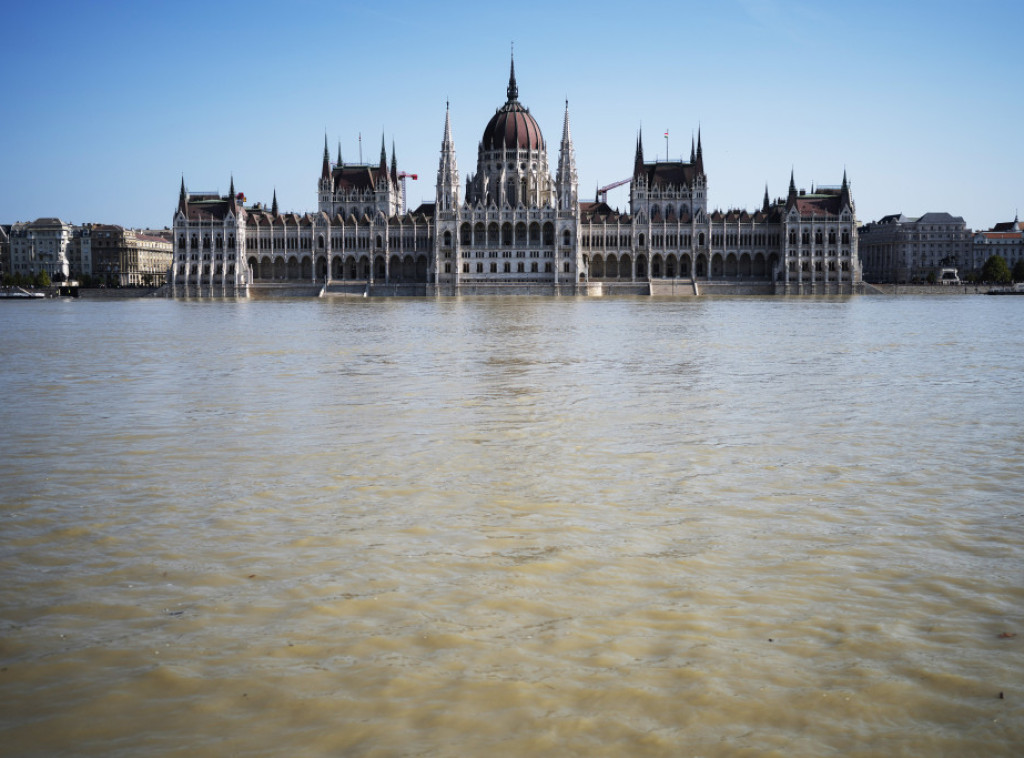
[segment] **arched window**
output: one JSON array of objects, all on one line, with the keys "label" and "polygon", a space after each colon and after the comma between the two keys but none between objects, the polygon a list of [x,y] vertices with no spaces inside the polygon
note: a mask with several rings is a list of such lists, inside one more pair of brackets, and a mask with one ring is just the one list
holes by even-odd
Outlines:
[{"label": "arched window", "polygon": [[443,245],[446,247],[450,247],[452,243],[452,235],[450,231],[445,231],[443,237]]},{"label": "arched window", "polygon": [[565,246],[569,246],[571,241],[571,232],[567,229],[563,231],[562,240],[562,244]]}]

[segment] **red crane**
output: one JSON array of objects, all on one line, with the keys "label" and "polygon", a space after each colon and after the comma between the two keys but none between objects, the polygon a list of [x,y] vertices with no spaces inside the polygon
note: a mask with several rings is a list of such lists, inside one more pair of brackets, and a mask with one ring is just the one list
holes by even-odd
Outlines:
[{"label": "red crane", "polygon": [[632,181],[632,177],[630,177],[625,179],[618,181],[598,189],[597,194],[597,200],[600,202],[606,202],[607,198],[607,194],[610,190],[629,183]]},{"label": "red crane", "polygon": [[419,175],[402,171],[397,174],[402,183],[403,201],[403,208],[402,210],[403,216],[407,211],[406,179],[409,178],[413,180],[418,180],[418,176]]}]

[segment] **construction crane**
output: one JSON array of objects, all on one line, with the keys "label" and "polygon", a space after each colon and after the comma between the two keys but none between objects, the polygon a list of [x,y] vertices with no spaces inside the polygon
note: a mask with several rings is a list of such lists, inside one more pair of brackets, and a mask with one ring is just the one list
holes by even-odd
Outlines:
[{"label": "construction crane", "polygon": [[401,181],[402,185],[403,205],[402,214],[407,213],[407,204],[406,181],[407,177],[413,180],[418,180],[418,175],[402,171],[398,173],[398,177]]},{"label": "construction crane", "polygon": [[625,179],[618,181],[598,189],[597,194],[597,200],[600,202],[607,202],[607,195],[608,191],[631,182],[633,177],[630,177]]}]

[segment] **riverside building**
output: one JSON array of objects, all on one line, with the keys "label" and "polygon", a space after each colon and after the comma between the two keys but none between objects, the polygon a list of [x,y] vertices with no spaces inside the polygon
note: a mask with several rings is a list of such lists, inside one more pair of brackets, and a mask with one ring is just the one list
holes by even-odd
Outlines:
[{"label": "riverside building", "polygon": [[888,215],[875,222],[861,226],[859,234],[859,251],[865,279],[871,282],[886,283],[923,282],[937,277],[944,267],[956,267],[960,272],[972,271],[977,268],[972,241],[972,233],[962,217],[943,212],[931,212],[918,217],[909,217],[902,214]]},{"label": "riverside building", "polygon": [[760,209],[708,211],[708,187],[701,136],[691,146],[690,161],[645,161],[641,134],[635,146],[628,212],[613,211],[600,197],[581,203],[567,102],[554,172],[548,162],[548,146],[539,124],[520,101],[513,60],[504,102],[485,126],[478,145],[475,172],[460,180],[450,110],[446,107],[434,200],[409,211],[393,144],[389,161],[383,140],[378,164],[353,164],[330,160],[326,139],[317,186],[317,211],[280,213],[275,196],[271,206],[247,205],[232,181],[228,195],[187,191],[183,178],[173,224],[174,258],[169,277],[174,295],[246,295],[252,287],[299,283],[325,293],[404,294],[706,294],[845,294],[861,291],[855,206],[845,172],[840,185],[799,192],[791,173],[787,197],[771,200],[766,189]]},{"label": "riverside building", "polygon": [[997,223],[991,230],[977,232],[973,238],[975,266],[980,269],[991,255],[1000,255],[1011,269],[1019,262],[1024,260],[1024,222],[1020,222],[1017,216],[1014,221]]}]

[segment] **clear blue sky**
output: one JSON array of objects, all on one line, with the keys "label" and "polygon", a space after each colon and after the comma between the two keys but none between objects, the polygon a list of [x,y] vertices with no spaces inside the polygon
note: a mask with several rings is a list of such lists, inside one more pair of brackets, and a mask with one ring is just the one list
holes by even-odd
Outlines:
[{"label": "clear blue sky", "polygon": [[[282,210],[314,211],[325,131],[334,157],[340,139],[344,159],[357,160],[361,132],[365,160],[377,160],[382,135],[397,147],[400,168],[420,175],[409,187],[411,204],[432,199],[447,98],[462,176],[475,170],[477,145],[487,120],[505,100],[510,42],[514,41],[520,99],[537,118],[547,141],[552,169],[557,161],[564,101],[568,97],[583,199],[592,199],[594,188],[630,176],[637,130],[642,126],[647,159],[669,153],[688,156],[691,135],[701,126],[711,207],[759,207],[766,182],[773,197],[785,193],[792,168],[798,185],[838,184],[847,170],[861,222],[896,212],[947,211],[964,217],[971,228],[986,228],[1024,208],[1022,3],[1016,2],[820,2],[816,0],[724,0],[720,2],[580,3],[334,3],[317,0],[222,2],[45,2],[7,4],[0,56],[0,84],[6,106],[0,112],[0,223],[54,215],[77,224],[90,221],[136,226],[169,226],[182,176],[191,190],[227,190],[230,176],[249,199],[269,202],[275,187]],[[626,207],[625,189],[610,195],[611,204]]]}]

